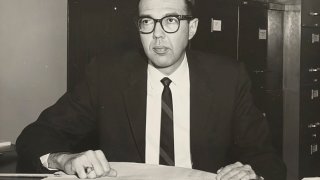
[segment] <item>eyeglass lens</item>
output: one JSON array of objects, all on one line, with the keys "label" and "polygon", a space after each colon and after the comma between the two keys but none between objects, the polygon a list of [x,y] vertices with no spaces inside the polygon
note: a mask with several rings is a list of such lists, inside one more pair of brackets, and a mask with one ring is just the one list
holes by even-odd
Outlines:
[{"label": "eyeglass lens", "polygon": [[155,20],[151,18],[147,17],[139,19],[138,24],[140,32],[145,33],[151,33],[154,29],[157,21],[160,21],[162,27],[164,31],[169,32],[167,33],[172,33],[177,31],[179,27],[180,22],[178,18],[176,17],[165,17],[159,20]]}]

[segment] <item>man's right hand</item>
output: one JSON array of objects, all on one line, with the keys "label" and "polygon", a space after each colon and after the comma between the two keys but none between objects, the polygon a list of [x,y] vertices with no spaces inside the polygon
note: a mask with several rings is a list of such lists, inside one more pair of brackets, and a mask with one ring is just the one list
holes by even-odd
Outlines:
[{"label": "man's right hand", "polygon": [[48,164],[49,168],[58,169],[63,171],[68,174],[75,174],[80,178],[82,179],[87,178],[91,178],[91,179],[100,177],[105,176],[110,176],[114,177],[117,176],[117,172],[113,169],[110,166],[104,154],[101,150],[98,150],[94,151],[90,150],[84,152],[75,154],[65,153],[54,153],[50,154],[48,160]]}]

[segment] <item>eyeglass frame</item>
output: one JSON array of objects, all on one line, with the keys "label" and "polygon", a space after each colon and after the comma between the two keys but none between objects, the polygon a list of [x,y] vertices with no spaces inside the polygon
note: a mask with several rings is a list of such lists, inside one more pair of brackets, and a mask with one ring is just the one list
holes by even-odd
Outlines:
[{"label": "eyeglass frame", "polygon": [[[136,24],[138,29],[141,34],[149,34],[153,32],[154,32],[156,25],[159,22],[161,26],[161,28],[167,33],[171,33],[169,34],[176,33],[180,28],[180,21],[183,20],[187,20],[189,22],[195,18],[191,15],[169,15],[165,16],[160,19],[155,19],[150,16],[139,16],[136,21]],[[178,22],[178,27],[176,31],[170,32],[166,31],[164,28],[162,23],[163,19],[167,18],[169,17],[173,17],[177,18],[179,23]],[[154,25],[153,29],[149,32],[144,32],[140,31],[139,22],[142,18],[149,18],[153,20],[154,24]]]}]

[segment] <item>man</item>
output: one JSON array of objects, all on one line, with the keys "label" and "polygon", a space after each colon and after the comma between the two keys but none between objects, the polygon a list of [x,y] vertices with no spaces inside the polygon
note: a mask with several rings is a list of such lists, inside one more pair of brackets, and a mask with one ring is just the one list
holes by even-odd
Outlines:
[{"label": "man", "polygon": [[[223,57],[186,51],[189,42],[197,32],[198,19],[192,17],[192,2],[187,0],[139,0],[139,18],[137,22],[144,51],[144,55],[133,53],[118,58],[112,63],[101,60],[96,60],[89,65],[84,82],[77,86],[73,92],[67,93],[53,106],[44,111],[36,122],[28,126],[22,133],[17,141],[17,151],[22,160],[32,162],[32,166],[40,169],[44,166],[49,168],[62,170],[69,174],[76,174],[81,178],[94,178],[104,176],[116,176],[116,171],[109,166],[108,161],[124,161],[172,165],[203,170],[217,173],[217,180],[236,179],[257,179],[259,175],[267,179],[285,179],[285,168],[283,164],[276,156],[270,145],[266,121],[253,105],[250,93],[250,84],[248,78],[241,65]],[[74,147],[82,141],[86,135],[95,130],[99,135],[99,150],[75,153]]]}]

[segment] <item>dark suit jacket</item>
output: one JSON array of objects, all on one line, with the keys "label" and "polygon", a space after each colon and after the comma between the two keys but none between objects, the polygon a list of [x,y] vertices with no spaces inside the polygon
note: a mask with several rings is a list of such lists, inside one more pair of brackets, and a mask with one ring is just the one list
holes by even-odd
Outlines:
[{"label": "dark suit jacket", "polygon": [[[109,161],[145,162],[145,132],[146,110],[147,76],[147,61],[145,56],[140,53],[129,53],[120,58],[96,59],[88,66],[85,80],[73,90],[60,98],[56,104],[42,112],[38,120],[25,128],[17,141],[17,150],[21,161],[33,163],[27,167],[40,168],[39,156],[54,152],[75,152],[74,148],[84,139],[86,135],[93,131],[97,133],[99,138],[99,148],[103,150]],[[218,56],[200,53],[188,52],[187,55],[190,73],[190,102],[191,152],[193,168],[212,172],[216,172],[219,168],[238,161],[251,165],[256,172],[268,179],[285,179],[285,167],[281,160],[276,156],[269,139],[267,122],[253,104],[250,92],[250,84],[249,79],[243,67],[240,63]]]}]

